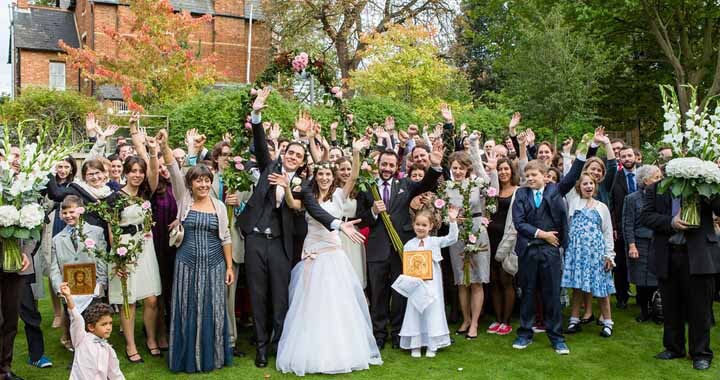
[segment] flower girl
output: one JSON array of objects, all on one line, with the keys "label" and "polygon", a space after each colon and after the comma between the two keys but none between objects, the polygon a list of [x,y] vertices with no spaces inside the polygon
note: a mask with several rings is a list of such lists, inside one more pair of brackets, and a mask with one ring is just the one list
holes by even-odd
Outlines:
[{"label": "flower girl", "polygon": [[439,263],[442,259],[441,248],[448,247],[456,242],[458,237],[458,227],[456,221],[459,212],[458,208],[450,207],[448,211],[449,221],[449,232],[447,236],[440,237],[428,236],[433,228],[433,214],[427,210],[421,210],[416,213],[413,220],[413,227],[416,237],[407,242],[404,246],[404,251],[417,251],[428,250],[432,251],[432,279],[423,281],[417,278],[401,275],[393,285],[394,289],[409,299],[400,333],[400,346],[404,349],[410,349],[412,357],[421,357],[421,347],[427,347],[426,357],[434,357],[438,349],[445,347],[451,344],[444,306],[441,268]]}]

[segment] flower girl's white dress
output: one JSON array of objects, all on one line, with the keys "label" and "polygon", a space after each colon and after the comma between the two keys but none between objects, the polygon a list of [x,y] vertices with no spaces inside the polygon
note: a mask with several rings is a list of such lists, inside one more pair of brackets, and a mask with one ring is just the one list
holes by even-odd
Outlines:
[{"label": "flower girl's white dress", "polygon": [[[367,303],[361,285],[347,256],[342,250],[340,231],[330,231],[308,215],[308,232],[303,248],[303,259],[292,269],[290,288],[290,303],[278,349],[276,368],[284,373],[292,372],[300,376],[310,373],[345,373],[369,368],[369,364],[380,365],[382,360],[373,335],[372,324]],[[345,197],[342,189],[336,189],[331,200],[319,204],[332,215],[339,218],[342,214],[342,207]]]}]

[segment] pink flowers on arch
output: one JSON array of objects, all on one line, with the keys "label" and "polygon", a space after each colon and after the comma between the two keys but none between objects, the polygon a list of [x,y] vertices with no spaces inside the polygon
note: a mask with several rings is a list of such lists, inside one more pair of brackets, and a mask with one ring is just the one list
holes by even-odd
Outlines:
[{"label": "pink flowers on arch", "polygon": [[246,122],[244,125],[246,129],[252,129],[252,124],[250,122]]},{"label": "pink flowers on arch", "polygon": [[96,245],[96,243],[93,239],[87,238],[86,240],[85,238],[84,244],[87,249],[94,249]]},{"label": "pink flowers on arch", "polygon": [[443,199],[439,198],[434,201],[434,207],[438,209],[441,209],[445,207],[446,206],[446,202]]},{"label": "pink flowers on arch", "polygon": [[85,212],[85,208],[83,207],[77,207],[75,210],[75,214],[79,216],[80,215],[84,214]]},{"label": "pink flowers on arch", "polygon": [[303,52],[300,52],[292,61],[292,67],[294,71],[299,73],[303,71],[307,68],[309,61],[309,57],[307,53]]},{"label": "pink flowers on arch", "polygon": [[151,203],[148,201],[146,201],[142,203],[141,208],[144,210],[150,210],[151,208]]},{"label": "pink flowers on arch", "polygon": [[119,247],[116,252],[118,256],[124,257],[128,252],[128,249],[125,247]]},{"label": "pink flowers on arch", "polygon": [[487,190],[487,196],[490,197],[494,197],[498,195],[498,191],[496,188],[492,187],[488,187]]},{"label": "pink flowers on arch", "polygon": [[343,93],[341,88],[337,86],[330,88],[330,93],[333,94],[334,97],[338,99],[342,99]]},{"label": "pink flowers on arch", "polygon": [[245,169],[243,164],[241,163],[243,162],[235,162],[235,165],[234,165],[237,170],[243,170]]},{"label": "pink flowers on arch", "polygon": [[490,221],[489,219],[485,217],[481,217],[480,221],[482,222],[480,223],[486,227],[489,225]]}]

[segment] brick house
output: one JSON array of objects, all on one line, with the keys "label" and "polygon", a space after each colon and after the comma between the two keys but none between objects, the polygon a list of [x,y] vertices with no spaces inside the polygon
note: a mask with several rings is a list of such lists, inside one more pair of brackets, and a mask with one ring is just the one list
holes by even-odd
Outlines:
[{"label": "brick house", "polygon": [[[12,94],[17,97],[23,88],[34,86],[47,87],[61,90],[72,89],[108,100],[121,98],[118,89],[108,86],[98,86],[81,78],[79,71],[67,66],[57,42],[61,39],[75,48],[80,46],[112,54],[114,46],[102,30],[107,26],[121,32],[125,31],[122,21],[131,14],[127,0],[58,0],[55,7],[34,5],[27,0],[16,0],[11,9],[10,52],[9,62],[12,66],[13,84]],[[216,53],[218,57],[217,67],[228,83],[245,83],[248,57],[248,36],[251,22],[250,11],[252,5],[252,41],[250,82],[263,70],[269,60],[270,37],[268,28],[263,22],[263,15],[260,6],[261,0],[169,0],[176,10],[187,10],[193,15],[211,14],[214,20],[192,37],[193,46],[200,46],[202,54]]]}]

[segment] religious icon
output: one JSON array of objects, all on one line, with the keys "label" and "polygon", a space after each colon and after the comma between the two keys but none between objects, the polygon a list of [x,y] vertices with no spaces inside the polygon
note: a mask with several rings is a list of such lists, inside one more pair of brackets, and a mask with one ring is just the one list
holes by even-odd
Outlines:
[{"label": "religious icon", "polygon": [[425,280],[430,280],[433,278],[432,269],[432,251],[428,250],[421,251],[403,251],[403,274]]},{"label": "religious icon", "polygon": [[63,281],[68,283],[69,286],[73,295],[93,295],[95,290],[96,282],[96,267],[94,263],[87,263],[83,264],[67,264],[63,266]]}]

